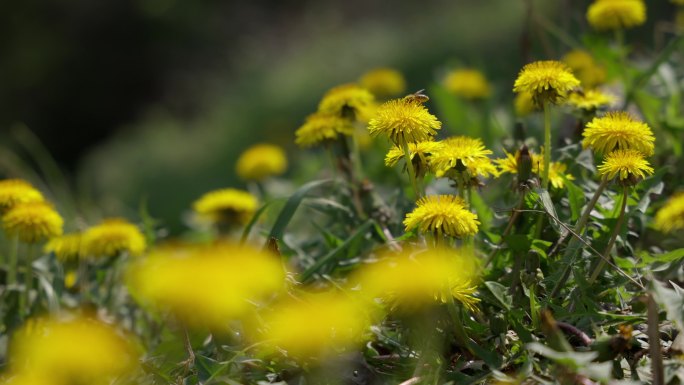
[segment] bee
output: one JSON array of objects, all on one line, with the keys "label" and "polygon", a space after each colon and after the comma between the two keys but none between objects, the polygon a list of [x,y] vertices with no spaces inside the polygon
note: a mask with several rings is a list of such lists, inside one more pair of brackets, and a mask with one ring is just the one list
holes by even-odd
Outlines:
[{"label": "bee", "polygon": [[422,90],[419,90],[414,93],[407,95],[402,99],[409,102],[417,102],[421,104],[423,104],[427,102],[430,98],[425,94],[424,93],[425,89],[420,89]]}]

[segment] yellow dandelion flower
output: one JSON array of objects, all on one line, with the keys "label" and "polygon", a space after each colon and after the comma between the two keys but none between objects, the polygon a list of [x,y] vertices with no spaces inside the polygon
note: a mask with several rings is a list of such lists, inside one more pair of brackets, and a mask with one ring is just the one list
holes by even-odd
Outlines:
[{"label": "yellow dandelion flower", "polygon": [[464,201],[460,197],[448,195],[432,195],[420,198],[415,209],[406,215],[404,223],[406,231],[417,229],[422,233],[426,233],[440,235],[445,235],[460,238],[477,234],[479,223],[477,215],[469,211]]},{"label": "yellow dandelion flower", "polygon": [[362,295],[372,300],[378,298],[395,302],[404,308],[410,310],[422,305],[431,304],[438,300],[445,303],[450,295],[470,310],[476,310],[476,304],[480,301],[474,295],[479,277],[479,265],[477,259],[470,252],[454,249],[430,248],[425,250],[415,250],[407,249],[396,255],[387,253],[383,254],[379,262],[363,266],[351,279],[352,283],[359,287]]},{"label": "yellow dandelion flower", "polygon": [[[411,162],[416,170],[417,171],[416,175],[423,175],[429,168],[429,159],[432,153],[436,152],[441,146],[441,142],[431,141],[432,140],[421,142],[408,144],[409,151]],[[393,146],[386,155],[385,160],[385,165],[389,167],[395,166],[399,161],[405,159],[403,149],[396,146]]]},{"label": "yellow dandelion flower", "polygon": [[521,117],[526,116],[530,114],[535,111],[536,107],[534,103],[532,94],[528,92],[521,92],[516,95],[514,101],[514,109],[517,116]]},{"label": "yellow dandelion flower", "polygon": [[646,20],[646,7],[643,0],[595,0],[589,7],[587,11],[587,19],[590,25],[597,30],[624,29],[642,25]]},{"label": "yellow dandelion flower", "polygon": [[647,124],[637,120],[629,114],[625,112],[610,112],[601,117],[597,117],[587,124],[583,134],[584,139],[582,143],[584,148],[591,148],[596,152],[603,155],[616,149],[635,149],[640,151],[646,156],[651,156],[654,152],[654,144],[655,138],[651,130]]},{"label": "yellow dandelion flower", "polygon": [[258,207],[258,201],[253,195],[246,191],[230,188],[225,188],[206,193],[193,203],[193,209],[199,216],[217,224],[245,224],[251,219]]},{"label": "yellow dandelion flower", "polygon": [[498,172],[502,174],[507,173],[516,174],[518,171],[518,158],[519,150],[514,155],[504,150],[505,157],[493,160],[495,164],[496,164],[498,168]]},{"label": "yellow dandelion flower", "polygon": [[399,71],[389,68],[377,68],[366,73],[362,76],[359,82],[362,87],[370,91],[374,95],[379,98],[384,98],[398,96],[405,92],[406,84],[404,77]]},{"label": "yellow dandelion flower", "polygon": [[295,143],[301,147],[306,148],[328,142],[337,140],[340,135],[349,136],[353,135],[355,130],[353,125],[349,120],[336,115],[317,113],[307,117],[306,121],[295,133],[296,138]]},{"label": "yellow dandelion flower", "polygon": [[684,0],[669,0],[673,3],[677,5],[684,5]]},{"label": "yellow dandelion flower", "polygon": [[82,240],[82,255],[89,257],[109,257],[116,256],[124,252],[134,256],[140,255],[144,252],[146,245],[145,237],[135,225],[121,218],[110,218],[104,220],[99,224],[89,228],[83,233]]},{"label": "yellow dandelion flower", "polygon": [[[567,165],[561,162],[551,162],[550,166],[549,175],[549,180],[553,188],[562,189],[565,187],[565,180],[574,180],[573,175],[567,173]],[[539,162],[540,168],[543,168],[543,162]]]},{"label": "yellow dandelion flower", "polygon": [[608,154],[601,165],[597,168],[599,175],[603,176],[608,179],[612,179],[618,177],[620,181],[630,180],[629,181],[639,180],[653,174],[654,170],[650,166],[649,162],[645,159],[643,154],[639,151],[634,149],[618,149]]},{"label": "yellow dandelion flower", "polygon": [[127,284],[132,294],[139,302],[161,310],[169,310],[191,326],[202,326],[221,327],[226,325],[229,321],[246,315],[255,309],[257,305],[284,287],[285,277],[281,262],[276,256],[256,248],[224,242],[207,245],[186,245],[178,244],[161,247],[154,250],[145,258],[138,259],[130,265],[127,274]]},{"label": "yellow dandelion flower", "polygon": [[456,95],[470,100],[485,99],[491,95],[491,87],[484,75],[480,71],[473,69],[458,69],[450,72],[445,78],[443,82],[445,88],[452,93]]},{"label": "yellow dandelion flower", "polygon": [[457,136],[448,138],[441,142],[442,144],[432,155],[430,159],[432,168],[437,177],[450,176],[454,172],[459,172],[468,170],[473,177],[479,175],[486,177],[492,174],[496,175],[496,169],[488,157],[493,152],[486,148],[480,139],[463,136]]},{"label": "yellow dandelion flower", "polygon": [[0,212],[1,212],[19,203],[40,202],[44,200],[42,194],[29,183],[20,179],[7,179],[3,180],[0,180]]},{"label": "yellow dandelion flower", "polygon": [[61,236],[53,238],[45,245],[44,250],[48,253],[52,252],[60,260],[64,261],[77,259],[81,256],[82,238],[82,233],[71,233],[69,234],[65,234]]},{"label": "yellow dandelion flower", "polygon": [[569,67],[580,82],[582,86],[588,89],[592,89],[605,82],[607,74],[605,68],[597,64],[591,55],[587,52],[583,50],[573,50],[563,56],[562,61]]},{"label": "yellow dandelion flower", "polygon": [[654,219],[654,227],[659,230],[666,233],[672,232],[678,230],[684,229],[684,192],[679,192],[668,199],[667,201],[657,212]]},{"label": "yellow dandelion flower", "polygon": [[287,169],[287,159],[285,153],[281,147],[270,144],[257,144],[249,148],[242,153],[238,159],[236,166],[236,172],[239,177],[244,180],[254,180],[259,181],[269,177],[282,174]]},{"label": "yellow dandelion flower", "polygon": [[325,293],[303,295],[301,299],[290,297],[278,303],[268,312],[262,315],[264,327],[261,337],[263,345],[272,350],[280,349],[285,351],[288,356],[297,359],[322,358],[340,354],[343,350],[353,349],[361,345],[369,329],[374,317],[368,303],[342,293],[324,292]]},{"label": "yellow dandelion flower", "polygon": [[517,93],[524,92],[530,93],[536,105],[540,106],[545,102],[554,103],[563,98],[571,90],[579,86],[580,82],[573,74],[571,70],[563,63],[558,61],[537,61],[524,66],[515,81],[513,91]]},{"label": "yellow dandelion flower", "polygon": [[383,104],[377,109],[376,116],[370,120],[368,128],[371,135],[374,136],[381,134],[387,135],[392,142],[398,147],[403,148],[404,144],[422,142],[431,140],[438,130],[441,129],[441,122],[433,115],[428,112],[427,108],[420,103],[415,101],[404,99],[394,99]]},{"label": "yellow dandelion flower", "polygon": [[37,243],[47,239],[62,235],[64,222],[62,218],[52,205],[45,202],[40,201],[38,202],[32,202],[16,204],[6,211],[2,217],[2,224],[7,234],[18,237],[22,242],[29,243]]},{"label": "yellow dandelion flower", "polygon": [[[567,165],[561,162],[551,162],[549,173],[549,180],[553,188],[562,189],[565,187],[565,180],[574,180],[574,175],[567,173]],[[518,174],[519,166],[520,151],[519,150],[514,154],[504,151],[505,157],[493,161],[498,165],[499,173],[505,173]],[[542,175],[543,171],[543,149],[541,154],[536,154],[529,150],[530,161],[532,166],[531,171],[537,175]]]},{"label": "yellow dandelion flower", "polygon": [[352,120],[367,121],[372,114],[375,107],[375,99],[372,93],[356,84],[343,84],[329,90],[323,97],[319,104],[318,109],[318,113],[333,115]]},{"label": "yellow dandelion flower", "polygon": [[571,92],[567,100],[567,103],[579,110],[594,111],[600,108],[607,107],[615,103],[615,97],[613,96],[594,89],[595,90],[588,90],[581,92]]},{"label": "yellow dandelion flower", "polygon": [[140,352],[139,346],[112,326],[93,319],[72,318],[70,319],[40,319],[34,320],[15,333],[10,350],[10,371],[16,373],[28,373],[39,378],[48,379],[45,383],[61,385],[80,384],[110,384],[119,377],[133,373],[137,369]]}]

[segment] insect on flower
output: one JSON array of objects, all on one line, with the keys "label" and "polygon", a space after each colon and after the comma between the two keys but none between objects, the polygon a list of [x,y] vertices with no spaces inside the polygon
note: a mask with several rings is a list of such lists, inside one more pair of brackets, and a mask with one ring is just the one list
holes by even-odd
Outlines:
[{"label": "insect on flower", "polygon": [[412,102],[417,102],[421,104],[423,104],[427,102],[430,98],[425,94],[424,93],[425,89],[421,89],[411,94],[407,95],[403,98],[405,101]]}]

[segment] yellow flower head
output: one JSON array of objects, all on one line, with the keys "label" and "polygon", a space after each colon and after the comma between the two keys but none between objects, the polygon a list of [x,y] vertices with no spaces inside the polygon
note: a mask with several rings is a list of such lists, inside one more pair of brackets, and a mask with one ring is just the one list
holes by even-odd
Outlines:
[{"label": "yellow flower head", "polygon": [[562,61],[567,64],[581,83],[582,86],[589,89],[595,88],[599,85],[604,83],[606,79],[606,70],[595,62],[593,58],[588,52],[581,50],[573,50],[564,55]]},{"label": "yellow flower head", "polygon": [[82,233],[71,233],[69,234],[65,234],[61,236],[53,238],[46,244],[44,250],[48,253],[52,252],[60,260],[64,261],[77,259],[81,256],[82,240]]},{"label": "yellow flower head", "polygon": [[532,94],[528,92],[521,92],[516,95],[514,101],[514,109],[517,116],[521,117],[526,116],[530,114],[535,111],[536,107],[534,103]]},{"label": "yellow flower head", "polygon": [[289,357],[302,360],[310,358],[323,358],[335,355],[347,349],[352,349],[360,345],[368,332],[374,316],[368,302],[341,293],[325,292],[317,294],[310,294],[297,298],[288,297],[263,314],[263,331],[260,337],[265,347],[272,351],[279,349],[284,350]]},{"label": "yellow flower head", "polygon": [[456,136],[448,138],[441,142],[441,146],[432,154],[430,161],[433,169],[437,177],[451,176],[452,172],[457,172],[468,171],[473,177],[479,175],[486,177],[492,174],[496,174],[496,168],[488,157],[493,151],[486,149],[480,138],[474,138],[463,136]]},{"label": "yellow flower head", "polygon": [[242,153],[238,159],[236,166],[236,172],[238,176],[244,180],[254,180],[259,181],[269,177],[282,174],[287,169],[287,159],[285,153],[281,147],[269,144],[258,144],[249,148]]},{"label": "yellow flower head", "polygon": [[443,82],[446,89],[456,95],[470,100],[485,99],[491,95],[491,87],[484,75],[480,71],[472,69],[457,69],[449,73],[445,78]]},{"label": "yellow flower head", "polygon": [[367,121],[374,109],[375,105],[375,98],[367,89],[363,88],[356,84],[345,84],[330,89],[323,97],[319,104],[318,109],[318,113],[333,115],[352,120]]},{"label": "yellow flower head", "polygon": [[648,125],[635,119],[629,114],[625,112],[610,112],[601,117],[597,117],[587,124],[583,134],[584,139],[582,143],[584,148],[590,147],[596,152],[603,155],[616,149],[634,149],[638,150],[647,156],[651,156],[654,152],[654,144],[655,138],[651,130]]},{"label": "yellow flower head", "polygon": [[20,203],[13,206],[2,215],[2,225],[9,236],[17,236],[22,242],[29,243],[37,243],[47,239],[62,235],[64,222],[62,218],[52,205],[45,202],[40,201],[36,202]]},{"label": "yellow flower head", "polygon": [[[424,142],[412,143],[408,145],[411,162],[417,171],[417,175],[423,175],[429,168],[429,161],[431,154],[437,151],[441,146],[441,142],[437,142],[429,140]],[[385,165],[389,167],[395,166],[400,160],[404,160],[405,157],[403,149],[396,146],[393,146],[386,155],[385,160]]]},{"label": "yellow flower head", "polygon": [[679,192],[668,199],[667,201],[657,212],[654,219],[654,227],[659,230],[666,233],[672,232],[678,230],[684,229],[684,192]]},{"label": "yellow flower head", "polygon": [[618,177],[620,181],[626,181],[632,183],[653,174],[654,170],[650,167],[649,162],[645,159],[643,154],[639,151],[634,149],[619,149],[607,154],[602,164],[598,166],[598,174],[608,179],[612,179]]},{"label": "yellow flower head", "polygon": [[14,336],[10,351],[10,367],[12,372],[21,374],[26,373],[49,381],[43,383],[62,385],[81,384],[109,384],[119,377],[131,374],[137,369],[140,353],[138,345],[133,342],[113,327],[93,319],[79,318],[69,319],[44,319],[30,320]]},{"label": "yellow flower head", "polygon": [[144,252],[146,245],[145,238],[137,226],[121,218],[110,218],[104,220],[99,224],[88,229],[84,233],[82,239],[82,255],[90,257],[109,257],[116,256],[125,252],[136,257]]},{"label": "yellow flower head", "polygon": [[374,95],[379,98],[384,98],[398,96],[405,92],[406,84],[404,77],[399,71],[389,68],[377,68],[366,73],[362,76],[359,82],[362,87],[370,91]]},{"label": "yellow flower head", "polygon": [[611,106],[615,102],[615,98],[612,95],[606,94],[598,90],[587,90],[582,92],[571,92],[567,100],[567,103],[579,110],[594,111],[600,108]]},{"label": "yellow flower head", "polygon": [[524,66],[515,81],[513,91],[517,93],[526,92],[530,93],[536,105],[540,106],[544,102],[554,103],[563,98],[571,90],[579,86],[580,82],[566,65],[558,61],[537,61]]},{"label": "yellow flower head", "polygon": [[340,135],[349,136],[354,135],[354,126],[350,121],[337,115],[317,113],[307,117],[306,121],[295,133],[296,138],[295,143],[301,147],[306,148],[320,144],[337,140]]},{"label": "yellow flower head", "polygon": [[643,0],[595,0],[589,7],[587,11],[587,19],[592,27],[598,30],[621,29],[625,29],[641,25],[646,21],[646,7]]},{"label": "yellow flower head", "polygon": [[29,183],[20,179],[7,179],[3,180],[0,180],[0,213],[18,203],[39,202],[44,200],[42,194]]},{"label": "yellow flower head", "polygon": [[394,301],[406,309],[410,310],[420,306],[433,303],[437,300],[445,302],[450,295],[470,310],[476,310],[475,306],[480,300],[472,295],[475,293],[479,274],[479,265],[477,260],[472,254],[462,250],[434,248],[423,250],[405,250],[397,255],[387,253],[381,257],[380,262],[364,266],[358,271],[351,281],[360,287],[361,294],[371,299],[379,298]]},{"label": "yellow flower head", "polygon": [[[565,180],[574,180],[573,175],[567,173],[567,165],[561,162],[551,162],[550,165],[549,176],[549,180],[553,188],[563,189],[565,185]],[[539,162],[537,167],[543,171],[543,162]]]},{"label": "yellow flower head", "polygon": [[128,287],[136,299],[142,303],[163,310],[168,310],[187,323],[195,327],[207,326],[219,328],[226,325],[230,320],[242,317],[253,311],[256,306],[284,287],[285,277],[281,262],[277,257],[267,252],[253,247],[222,242],[208,245],[170,245],[153,250],[146,258],[136,260],[129,268],[127,274]]},{"label": "yellow flower head", "polygon": [[403,148],[403,144],[423,142],[431,140],[438,130],[441,129],[441,123],[434,115],[430,114],[425,106],[418,102],[412,100],[402,99],[395,99],[382,104],[377,110],[375,117],[370,120],[368,128],[371,135],[374,136],[381,134],[387,135],[392,142],[397,146]]},{"label": "yellow flower head", "polygon": [[225,188],[206,193],[193,203],[193,209],[199,216],[217,224],[245,224],[251,219],[258,207],[258,201],[253,195],[246,191],[230,188]]},{"label": "yellow flower head", "polygon": [[477,215],[469,211],[464,201],[460,197],[449,195],[432,195],[420,198],[417,202],[417,207],[411,212],[407,214],[404,223],[406,231],[417,229],[422,233],[436,234],[438,236],[443,234],[449,236],[459,238],[476,235],[479,223]]},{"label": "yellow flower head", "polygon": [[[574,180],[573,175],[567,173],[567,165],[561,162],[551,162],[549,173],[549,180],[553,188],[562,189],[565,185],[565,180]],[[513,154],[504,151],[505,158],[498,159],[494,160],[499,169],[499,173],[506,173],[517,174],[519,167],[520,150]],[[532,172],[537,175],[542,175],[544,167],[543,162],[543,150],[541,154],[537,154],[529,151]]]}]

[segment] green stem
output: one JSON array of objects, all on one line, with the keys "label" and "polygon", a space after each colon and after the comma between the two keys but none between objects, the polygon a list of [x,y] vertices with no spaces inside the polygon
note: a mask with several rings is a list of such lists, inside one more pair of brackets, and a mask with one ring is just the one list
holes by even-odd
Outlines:
[{"label": "green stem", "polygon": [[412,186],[416,199],[420,199],[421,195],[417,182],[414,168],[411,160],[409,148],[408,143],[404,141],[403,148],[406,165],[407,170]]},{"label": "green stem", "polygon": [[25,289],[24,293],[23,298],[20,302],[20,314],[28,316],[30,314],[31,304],[30,300],[31,298],[31,292],[33,288],[33,245],[29,244],[27,248],[25,260],[25,268],[24,283]]},{"label": "green stem", "polygon": [[601,272],[605,266],[607,261],[610,256],[610,253],[619,234],[625,218],[625,212],[627,204],[628,196],[628,188],[625,186],[623,189],[623,194],[621,207],[619,212],[617,221],[607,245],[605,250],[601,256],[601,258],[591,275],[588,282],[590,285],[594,283]]},{"label": "green stem", "polygon": [[7,287],[11,286],[16,285],[17,281],[18,258],[19,240],[17,234],[11,236],[10,241],[10,246],[8,262],[8,266]]},{"label": "green stem", "polygon": [[551,129],[550,114],[549,105],[548,101],[544,101],[543,105],[544,117],[544,149],[543,166],[542,185],[543,189],[548,190],[549,182],[549,175],[551,155],[552,146],[551,145]]}]

